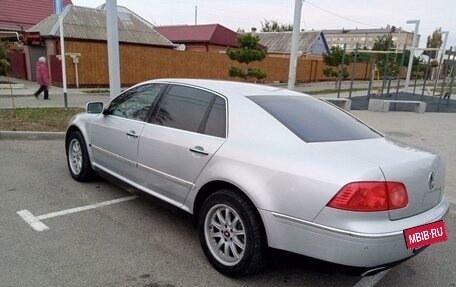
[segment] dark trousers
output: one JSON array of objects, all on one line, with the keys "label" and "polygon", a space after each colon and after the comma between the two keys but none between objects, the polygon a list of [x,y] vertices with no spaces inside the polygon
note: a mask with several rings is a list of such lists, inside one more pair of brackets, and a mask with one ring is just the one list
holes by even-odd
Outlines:
[{"label": "dark trousers", "polygon": [[44,99],[48,99],[49,98],[48,89],[47,85],[40,85],[40,88],[35,92],[35,96],[38,97],[39,94],[44,91]]}]

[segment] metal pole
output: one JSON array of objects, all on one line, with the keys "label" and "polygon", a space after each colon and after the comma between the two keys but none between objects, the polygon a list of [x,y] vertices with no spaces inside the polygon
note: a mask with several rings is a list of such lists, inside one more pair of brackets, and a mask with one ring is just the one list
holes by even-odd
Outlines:
[{"label": "metal pole", "polygon": [[418,75],[419,71],[420,61],[418,61],[417,67],[415,73],[415,78],[413,91],[413,95],[415,95],[417,83]]},{"label": "metal pole", "polygon": [[[445,56],[447,42],[449,34],[449,31],[442,31],[441,34],[444,35],[445,35],[445,40],[443,42],[442,55],[440,59],[438,71],[438,75],[440,75],[440,72],[443,59]],[[451,55],[451,50],[450,53]]]},{"label": "metal pole", "polygon": [[372,70],[373,72],[373,67],[374,63],[371,63],[371,68],[370,66],[371,71],[370,76],[368,88],[367,100],[371,99],[370,98],[371,91],[372,85],[372,81],[373,75]]},{"label": "metal pole", "polygon": [[383,76],[381,92],[381,96],[383,96],[384,89],[386,84],[387,73],[389,61],[389,53],[387,53],[386,56],[386,58],[384,66],[384,72]]},{"label": "metal pole", "polygon": [[293,89],[295,85],[296,80],[297,58],[298,47],[299,43],[300,21],[302,6],[302,0],[295,0],[294,19],[293,23],[292,40],[291,45],[290,62],[289,66],[288,85],[288,89]]},{"label": "metal pole", "polygon": [[448,93],[448,97],[446,99],[446,106],[449,106],[450,100],[451,95],[454,83],[455,77],[455,65],[453,65],[451,71],[450,76],[451,74],[451,81]]},{"label": "metal pole", "polygon": [[352,72],[350,88],[349,95],[349,99],[351,99],[353,86],[355,70],[356,63],[357,61],[358,49],[359,43],[356,43],[354,59],[354,61],[352,65]]},{"label": "metal pole", "polygon": [[437,86],[438,81],[440,77],[441,67],[445,53],[446,46],[449,32],[447,31],[442,31],[441,34],[444,35],[445,35],[445,39],[443,43],[443,50],[440,56],[440,58],[439,63],[435,80],[433,92],[433,96],[435,95],[435,91]]},{"label": "metal pole", "polygon": [[76,87],[79,88],[79,84],[78,71],[78,63],[73,64],[75,65],[75,71],[76,83]]},{"label": "metal pole", "polygon": [[396,89],[395,99],[397,100],[398,96],[398,94],[401,78],[401,71],[404,63],[405,57],[406,46],[404,43],[400,65],[398,76],[398,79]]},{"label": "metal pole", "polygon": [[415,24],[415,28],[412,40],[412,48],[410,51],[410,55],[409,62],[408,66],[406,79],[404,87],[404,91],[408,93],[409,83],[411,72],[412,65],[414,54],[414,49],[416,45],[417,47],[417,38],[420,21],[421,20],[409,20],[405,23],[410,24]]},{"label": "metal pole", "polygon": [[118,19],[117,4],[117,0],[106,0],[106,12],[107,34],[108,55],[109,73],[110,97],[112,99],[117,96],[120,92],[120,76],[119,53],[118,30]]},{"label": "metal pole", "polygon": [[54,10],[55,14],[59,14],[61,13],[63,9],[62,8],[63,5],[62,0],[54,0],[53,2]]},{"label": "metal pole", "polygon": [[342,62],[341,66],[339,70],[339,76],[338,74],[339,82],[338,93],[337,98],[341,97],[340,96],[341,84],[342,84],[343,74],[345,58],[346,48],[346,44],[344,43],[343,49]]},{"label": "metal pole", "polygon": [[421,101],[422,101],[424,94],[425,88],[426,90],[426,85],[427,79],[429,75],[428,76],[430,69],[430,57],[428,57],[428,61],[425,72],[423,86],[421,95],[420,100]]},{"label": "metal pole", "polygon": [[[445,64],[445,67],[444,76],[441,89],[440,98],[439,96],[438,110],[440,111],[441,102],[443,95],[446,82],[447,75],[448,71],[448,61],[446,66]],[[450,47],[450,51],[449,52],[451,56],[452,51],[452,47]]]},{"label": "metal pole", "polygon": [[65,109],[68,108],[67,93],[66,69],[66,59],[65,54],[64,39],[63,18],[62,13],[60,13],[59,18],[59,23],[60,43],[61,56],[62,76],[63,93],[64,97],[64,105]]},{"label": "metal pole", "polygon": [[195,6],[195,25],[197,25],[197,6]]}]

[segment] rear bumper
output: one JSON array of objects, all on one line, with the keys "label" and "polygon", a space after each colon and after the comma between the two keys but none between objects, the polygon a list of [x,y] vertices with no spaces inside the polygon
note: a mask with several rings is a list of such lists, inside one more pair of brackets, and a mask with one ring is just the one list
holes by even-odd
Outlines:
[{"label": "rear bumper", "polygon": [[[347,231],[317,224],[270,211],[260,210],[261,215],[263,219],[268,238],[268,243],[270,247],[284,250],[339,264],[357,267],[373,267],[386,265],[406,259],[415,255],[422,250],[407,249],[402,229],[380,233],[364,233]],[[428,212],[434,212],[435,218],[431,221],[436,221],[442,219],[448,211],[449,203],[445,200]],[[434,208],[440,211],[436,216]],[[424,224],[429,222],[421,222]]]}]

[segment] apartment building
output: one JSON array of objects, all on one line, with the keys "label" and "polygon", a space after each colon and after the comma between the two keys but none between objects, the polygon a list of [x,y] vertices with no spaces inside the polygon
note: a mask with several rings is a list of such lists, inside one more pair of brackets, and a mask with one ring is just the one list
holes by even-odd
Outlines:
[{"label": "apartment building", "polygon": [[[391,34],[394,43],[398,49],[402,49],[405,45],[409,48],[412,44],[413,32],[404,31],[401,27],[397,28],[393,26],[387,26],[386,28],[376,29],[327,29],[323,30],[327,42],[329,47],[336,46],[343,47],[345,43],[348,51],[356,49],[356,44],[359,43],[359,48],[367,47],[368,49],[372,49],[377,38],[386,35]],[[420,35],[418,35],[417,43],[419,43]]]}]

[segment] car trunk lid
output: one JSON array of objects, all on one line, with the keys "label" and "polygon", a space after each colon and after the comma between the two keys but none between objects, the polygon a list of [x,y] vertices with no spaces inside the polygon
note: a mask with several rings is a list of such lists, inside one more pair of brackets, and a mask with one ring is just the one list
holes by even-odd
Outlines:
[{"label": "car trunk lid", "polygon": [[384,138],[352,141],[317,143],[313,143],[321,150],[330,153],[338,152],[338,155],[346,156],[348,160],[354,158],[372,163],[378,166],[382,171],[386,181],[394,181],[401,182],[407,187],[408,205],[403,208],[389,211],[389,216],[391,220],[395,220],[411,216],[425,211],[437,205],[440,201],[443,193],[445,172],[444,165],[442,159],[436,154],[426,150],[397,142]]}]

